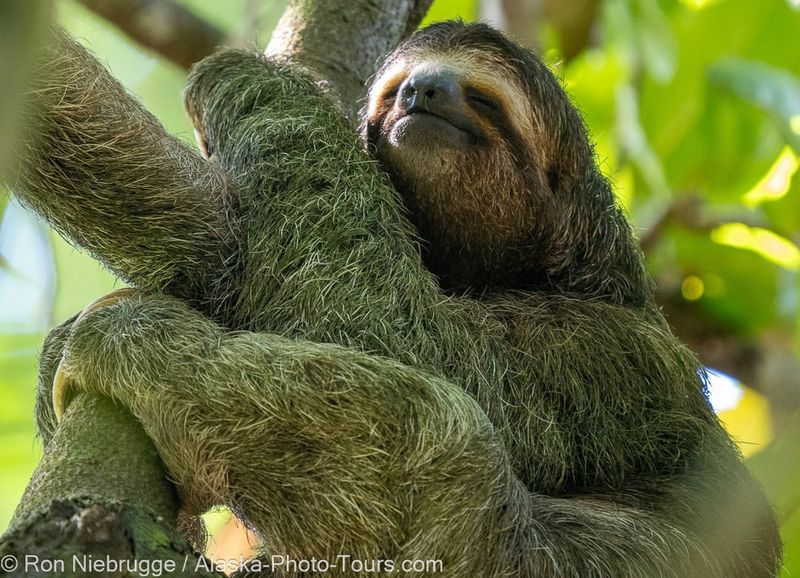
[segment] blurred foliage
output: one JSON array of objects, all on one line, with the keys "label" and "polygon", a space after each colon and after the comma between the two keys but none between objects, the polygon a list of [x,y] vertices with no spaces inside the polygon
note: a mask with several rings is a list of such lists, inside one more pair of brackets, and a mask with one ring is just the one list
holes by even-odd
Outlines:
[{"label": "blurred foliage", "polygon": [[[544,36],[543,56],[554,67],[588,122],[602,168],[616,184],[620,199],[643,237],[653,235],[648,241],[649,267],[662,288],[743,339],[775,334],[798,353],[800,242],[800,50],[794,49],[800,29],[800,0],[603,0],[590,45],[574,59],[562,62],[553,33]],[[110,289],[116,281],[90,260],[0,198],[0,282],[0,528],[7,522],[38,456],[31,420],[36,371],[36,351],[46,330]],[[780,512],[787,549],[786,572],[800,574],[800,425],[792,423],[764,448],[773,433],[768,399],[748,388],[738,390],[735,403],[721,411],[721,419],[739,441]],[[191,129],[180,104],[184,73],[138,46],[74,2],[60,0],[59,21],[87,44],[172,132],[191,141]],[[241,42],[263,45],[285,2],[184,0],[187,5]],[[425,22],[457,17],[472,19],[479,13],[477,0],[437,0]],[[663,216],[684,201],[698,207],[700,218],[663,222]]]},{"label": "blurred foliage", "polygon": [[0,473],[0,491],[3,497],[0,501],[0,523],[4,527],[10,517],[38,459],[39,451],[33,437],[32,416],[35,378],[37,369],[36,356],[44,335],[39,333],[24,335],[10,335],[0,334]]}]

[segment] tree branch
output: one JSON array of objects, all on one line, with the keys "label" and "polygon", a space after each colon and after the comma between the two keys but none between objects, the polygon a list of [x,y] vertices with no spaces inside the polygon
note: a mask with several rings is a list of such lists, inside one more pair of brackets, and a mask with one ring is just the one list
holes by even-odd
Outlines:
[{"label": "tree branch", "polygon": [[351,0],[344,2],[337,0],[293,0],[282,16],[265,51],[268,56],[285,58],[298,63],[314,71],[331,85],[351,119],[356,119],[365,91],[367,80],[375,73],[380,58],[390,51],[400,40],[414,30],[424,16],[433,0]]},{"label": "tree branch", "polygon": [[188,69],[191,65],[212,53],[216,47],[224,44],[226,36],[224,32],[196,15],[183,6],[171,0],[78,0],[85,7],[112,23],[128,36],[143,46],[152,50],[183,69]]},{"label": "tree branch", "polygon": [[[54,437],[48,444],[7,531],[0,541],[0,556],[4,557],[4,571],[9,556],[17,562],[15,576],[46,576],[49,572],[26,568],[25,559],[56,560],[64,563],[60,575],[82,575],[73,558],[83,559],[87,556],[116,561],[154,560],[173,564],[175,569],[190,567],[192,575],[223,577],[217,573],[195,572],[199,559],[187,542],[175,532],[178,504],[174,489],[163,475],[163,467],[157,452],[137,421],[125,410],[108,399],[82,394],[73,401]],[[109,572],[103,575],[122,576],[126,572]]]},{"label": "tree branch", "polygon": [[750,226],[765,226],[751,211],[742,210],[733,214],[729,213],[724,215],[709,215],[708,205],[705,201],[693,194],[680,194],[668,205],[644,228],[639,236],[640,245],[645,254],[650,253],[664,237],[665,233],[673,226],[700,233],[708,233],[720,226],[734,222],[746,224]]},{"label": "tree branch", "polygon": [[132,501],[162,517],[165,522],[174,526],[177,519],[178,503],[174,488],[166,481],[158,454],[149,439],[128,412],[108,399],[82,394],[73,400],[54,436],[46,445],[43,457],[32,477],[11,522],[12,527],[29,515],[49,506],[52,500],[85,496],[89,495],[108,502]]},{"label": "tree branch", "polygon": [[503,17],[501,22],[503,29],[518,39],[522,43],[532,48],[541,48],[540,32],[543,22],[551,25],[557,33],[562,56],[567,61],[573,59],[588,46],[598,13],[600,4],[599,0],[495,0],[500,3]]},{"label": "tree branch", "polygon": [[[38,52],[43,38],[51,7],[49,2],[0,2],[0,56],[0,88],[0,136],[0,182],[11,165],[11,154],[23,128],[19,126],[19,117],[21,98],[27,88],[34,57]],[[0,215],[2,215],[2,204],[0,204]]]}]

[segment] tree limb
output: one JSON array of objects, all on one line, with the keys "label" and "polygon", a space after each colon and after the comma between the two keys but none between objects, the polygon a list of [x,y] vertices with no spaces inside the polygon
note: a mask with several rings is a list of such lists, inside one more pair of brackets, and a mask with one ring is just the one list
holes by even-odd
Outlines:
[{"label": "tree limb", "polygon": [[224,44],[226,36],[223,31],[193,13],[183,6],[171,0],[77,0],[85,7],[112,23],[128,36],[143,46],[152,50],[178,66],[186,70],[193,64],[212,53],[218,46]]},{"label": "tree limb", "polygon": [[718,215],[709,215],[709,204],[694,194],[679,194],[649,223],[644,227],[639,237],[641,247],[645,254],[650,253],[660,242],[670,227],[675,226],[698,233],[710,233],[713,229],[733,222],[746,224],[750,226],[764,226],[763,222],[750,211],[742,210],[734,214]]},{"label": "tree limb", "polygon": [[494,0],[500,3],[503,16],[502,27],[521,42],[532,48],[541,48],[541,40],[540,36],[542,24],[546,23],[553,27],[557,33],[562,57],[569,62],[589,45],[591,35],[599,10],[600,1],[596,0]]},{"label": "tree limb", "polygon": [[158,454],[149,439],[128,412],[108,399],[80,394],[71,404],[53,438],[46,444],[43,457],[32,477],[11,522],[12,527],[32,513],[47,508],[52,500],[88,496],[111,502],[130,500],[162,517],[166,523],[175,525],[177,519],[178,503],[174,488],[166,481]]},{"label": "tree limb", "polygon": [[268,56],[276,56],[294,61],[314,71],[331,85],[351,119],[356,119],[367,81],[375,73],[380,58],[417,27],[433,0],[351,0],[344,2],[337,0],[293,0],[282,16],[265,51]]},{"label": "tree limb", "polygon": [[[176,533],[178,502],[174,489],[164,476],[162,465],[157,452],[137,421],[125,410],[108,399],[82,394],[73,401],[53,439],[48,444],[7,531],[0,542],[0,556],[13,558],[18,564],[14,576],[47,576],[49,572],[25,566],[24,560],[60,560],[65,565],[59,575],[84,575],[73,557],[82,560],[89,556],[116,561],[152,560],[173,564],[177,570],[188,566],[191,575],[222,577],[221,573],[195,572],[199,559],[187,542]],[[108,576],[128,576],[126,572],[107,572]]]},{"label": "tree limb", "polygon": [[[57,328],[47,337],[41,356],[37,418],[45,444],[43,456],[30,481],[7,530],[0,539],[0,557],[9,556],[17,564],[15,576],[47,576],[49,572],[24,565],[26,560],[60,561],[63,565],[59,574],[69,576],[85,575],[76,569],[74,557],[92,556],[117,561],[146,560],[168,561],[177,568],[187,565],[194,570],[200,560],[191,547],[176,531],[179,505],[175,489],[165,476],[158,453],[140,424],[128,411],[106,398],[84,394],[75,396],[57,429],[48,401],[54,374],[72,325],[71,319]],[[202,563],[198,576],[219,576],[206,572],[208,564]],[[123,572],[107,572],[109,576],[128,576]]]}]

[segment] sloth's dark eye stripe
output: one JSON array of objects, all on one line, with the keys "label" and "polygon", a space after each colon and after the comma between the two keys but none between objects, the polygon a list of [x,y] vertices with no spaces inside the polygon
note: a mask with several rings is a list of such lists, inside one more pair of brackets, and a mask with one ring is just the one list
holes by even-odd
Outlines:
[{"label": "sloth's dark eye stripe", "polygon": [[500,105],[493,99],[481,91],[473,87],[467,87],[464,92],[466,99],[472,104],[489,110],[496,111],[500,111]]}]

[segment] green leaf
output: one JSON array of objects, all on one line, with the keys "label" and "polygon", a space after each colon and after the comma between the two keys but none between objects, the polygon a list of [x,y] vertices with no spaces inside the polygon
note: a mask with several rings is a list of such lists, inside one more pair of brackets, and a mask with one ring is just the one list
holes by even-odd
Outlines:
[{"label": "green leaf", "polygon": [[761,204],[760,209],[767,217],[771,229],[777,233],[797,240],[797,234],[800,229],[800,170],[792,178],[787,194],[778,200],[772,202]]},{"label": "green leaf", "polygon": [[729,91],[766,112],[778,123],[785,136],[786,140],[796,151],[800,153],[800,88],[800,78],[787,71],[765,63],[729,57],[721,59],[709,69],[708,76],[711,83],[720,88]]},{"label": "green leaf", "polygon": [[675,72],[677,49],[669,21],[656,0],[635,0],[633,6],[636,19],[637,42],[643,64],[648,73],[658,82],[667,82],[672,78]]},{"label": "green leaf", "polygon": [[768,62],[795,74],[800,73],[800,62],[795,51],[785,48],[795,44],[800,26],[800,12],[791,9],[785,0],[727,0],[696,10],[683,6],[672,7],[670,18],[678,52],[675,74],[669,82],[661,83],[646,74],[641,82],[640,117],[654,151],[663,161],[667,180],[673,190],[693,191],[712,201],[736,202],[765,174],[785,144],[785,136],[767,113],[755,114],[751,105],[729,92],[723,92],[709,83],[708,69],[723,58],[732,57]]},{"label": "green leaf", "polygon": [[631,84],[618,87],[616,98],[617,116],[616,132],[620,148],[624,151],[631,160],[644,186],[636,189],[643,191],[656,198],[661,200],[670,198],[671,194],[670,188],[665,176],[662,160],[653,148],[643,128],[639,111],[639,103],[638,94]]}]

